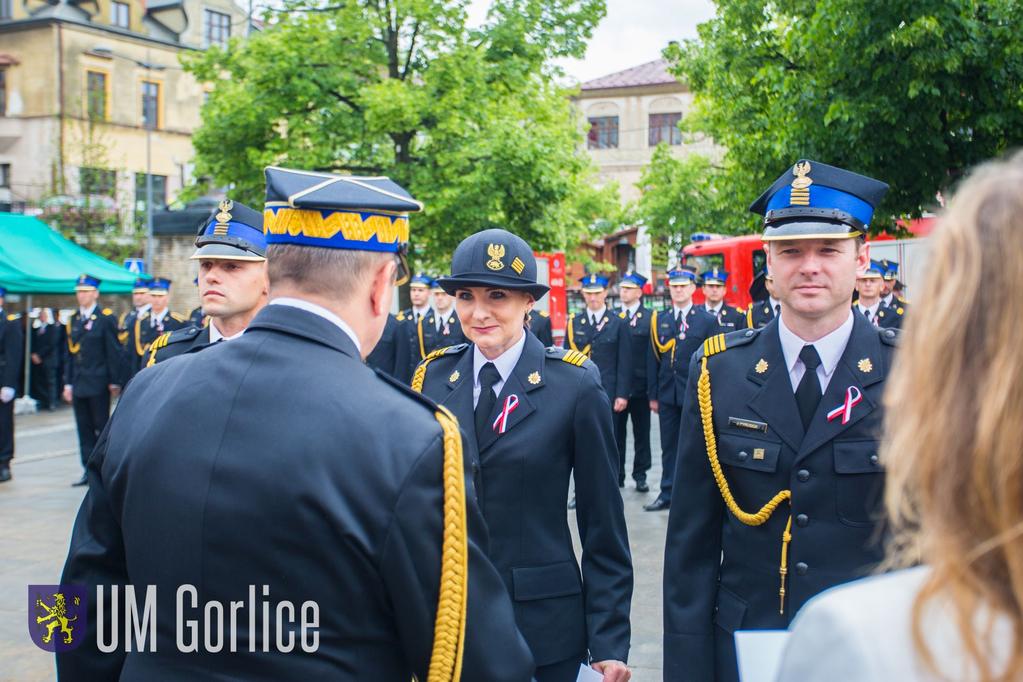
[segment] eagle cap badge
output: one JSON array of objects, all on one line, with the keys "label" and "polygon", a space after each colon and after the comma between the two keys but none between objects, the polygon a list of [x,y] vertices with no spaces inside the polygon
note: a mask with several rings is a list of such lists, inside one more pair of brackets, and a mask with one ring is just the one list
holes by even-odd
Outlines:
[{"label": "eagle cap badge", "polygon": [[504,244],[494,244],[492,243],[488,245],[487,253],[490,258],[486,263],[487,267],[492,270],[497,271],[504,269],[505,265],[501,259],[505,256],[506,251]]}]

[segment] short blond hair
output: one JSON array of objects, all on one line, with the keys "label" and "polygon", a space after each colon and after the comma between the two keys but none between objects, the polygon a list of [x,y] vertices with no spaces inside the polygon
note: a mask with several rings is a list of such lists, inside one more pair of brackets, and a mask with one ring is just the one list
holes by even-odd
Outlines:
[{"label": "short blond hair", "polygon": [[[915,602],[913,636],[924,661],[940,675],[921,631],[926,605],[938,596],[952,605],[964,650],[983,681],[1017,679],[1023,670],[1023,354],[1020,350],[1020,321],[1023,317],[1023,154],[982,165],[960,186],[931,237],[931,265],[908,321],[885,399],[888,418],[882,452],[888,471],[886,501],[894,531],[892,558],[897,566],[926,562],[933,570]],[[1005,668],[993,669],[987,633],[974,619],[986,610],[1009,621],[1014,631]],[[998,292],[998,306],[974,298],[982,289]]]}]

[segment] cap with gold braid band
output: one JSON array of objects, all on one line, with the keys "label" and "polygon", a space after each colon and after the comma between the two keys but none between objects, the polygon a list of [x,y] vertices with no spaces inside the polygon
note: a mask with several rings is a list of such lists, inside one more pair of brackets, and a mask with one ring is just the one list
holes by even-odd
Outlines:
[{"label": "cap with gold braid band", "polygon": [[750,211],[764,216],[763,240],[822,239],[865,237],[875,209],[887,192],[888,184],[868,177],[819,162],[803,159],[788,170],[750,206]]},{"label": "cap with gold braid band", "polygon": [[406,255],[410,233],[408,215],[422,210],[423,206],[398,184],[385,177],[358,177],[272,167],[265,169],[266,199],[264,214],[264,229],[267,244],[291,244],[315,247],[396,253],[400,263],[399,284],[408,278]]}]

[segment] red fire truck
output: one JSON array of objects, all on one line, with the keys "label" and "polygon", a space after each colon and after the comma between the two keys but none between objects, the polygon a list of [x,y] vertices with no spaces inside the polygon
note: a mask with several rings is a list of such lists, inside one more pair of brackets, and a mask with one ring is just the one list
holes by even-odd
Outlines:
[{"label": "red fire truck", "polygon": [[[731,237],[705,233],[695,233],[690,243],[682,248],[682,263],[695,267],[700,274],[716,267],[729,273],[725,300],[727,304],[745,309],[751,303],[749,289],[756,274],[766,268],[766,256],[759,234]],[[899,279],[911,293],[913,282],[918,282],[926,267],[928,243],[925,238],[933,228],[935,217],[925,217],[901,223],[913,237],[906,239],[897,239],[885,234],[870,238],[871,258],[875,260],[886,259],[900,263]],[[698,290],[694,295],[694,302],[703,303],[703,292]]]},{"label": "red fire truck", "polygon": [[561,252],[550,253],[534,252],[537,264],[537,278],[540,283],[547,284],[550,288],[549,293],[535,305],[535,309],[549,313],[552,330],[556,345],[564,336],[567,323],[566,317],[567,313],[566,282],[565,283],[566,268],[565,254]]}]

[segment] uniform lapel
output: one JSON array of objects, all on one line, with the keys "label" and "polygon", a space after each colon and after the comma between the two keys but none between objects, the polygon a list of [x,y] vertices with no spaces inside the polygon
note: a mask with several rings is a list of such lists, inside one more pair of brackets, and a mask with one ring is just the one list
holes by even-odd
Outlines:
[{"label": "uniform lapel", "polygon": [[473,395],[475,379],[473,373],[474,369],[473,364],[474,351],[470,348],[464,352],[450,375],[442,378],[449,390],[448,394],[439,402],[446,407],[457,417],[460,426],[469,438],[475,442],[474,413]]},{"label": "uniform lapel", "polygon": [[[871,413],[877,407],[867,394],[866,387],[882,380],[882,363],[880,342],[876,329],[861,315],[854,315],[854,327],[847,345],[819,405],[801,445],[798,449],[797,461],[836,437]],[[859,392],[861,399],[849,412],[849,420],[844,425],[841,416],[828,422],[827,413],[846,403],[849,388]]]},{"label": "uniform lapel", "polygon": [[[527,335],[521,356],[503,387],[496,404],[495,411],[489,418],[487,431],[479,437],[481,459],[484,452],[499,439],[507,437],[512,430],[526,419],[536,409],[527,394],[543,386],[545,351],[542,343],[534,337]],[[518,403],[514,410],[509,414],[504,434],[500,434],[491,426],[502,411],[508,398],[513,395],[517,397]]]},{"label": "uniform lapel", "polygon": [[762,387],[747,404],[797,453],[803,440],[803,431],[789,374],[782,350],[776,321],[771,321],[761,333],[763,354],[748,371],[747,379]]}]

